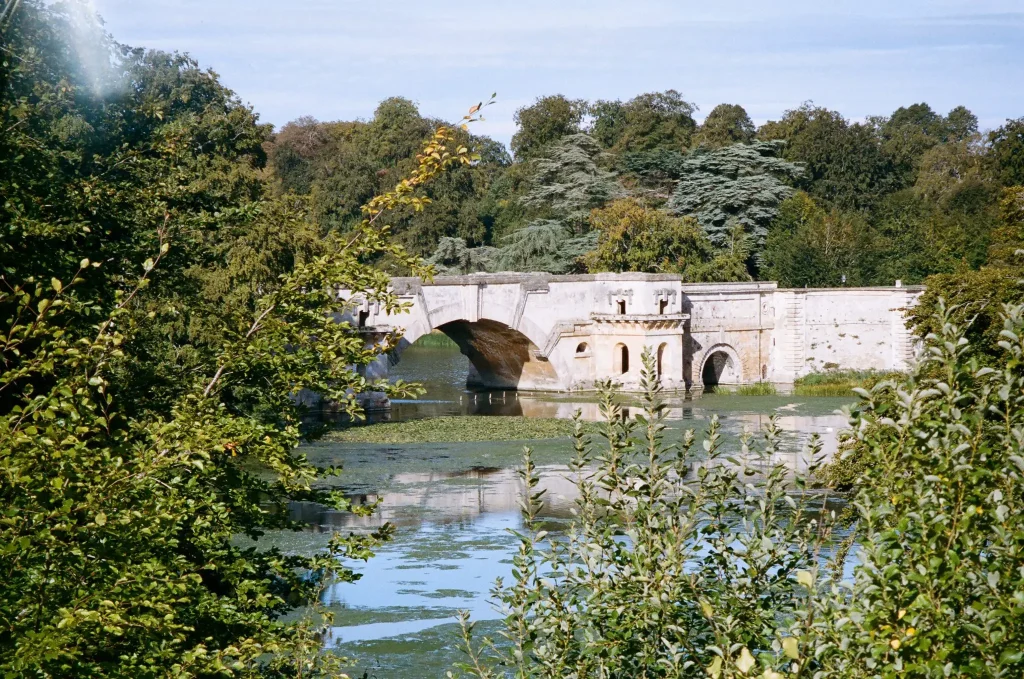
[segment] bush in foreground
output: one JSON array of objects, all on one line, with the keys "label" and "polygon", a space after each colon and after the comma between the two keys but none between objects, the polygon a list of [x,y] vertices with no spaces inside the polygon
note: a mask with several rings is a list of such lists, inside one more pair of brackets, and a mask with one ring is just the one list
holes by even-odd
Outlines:
[{"label": "bush in foreground", "polygon": [[[699,456],[692,452],[693,432],[672,445],[664,440],[663,407],[650,355],[644,356],[645,414],[636,425],[625,420],[607,392],[602,448],[599,452],[576,425],[576,456],[571,467],[579,493],[574,520],[565,537],[552,537],[539,526],[536,470],[527,451],[523,511],[526,524],[509,586],[499,581],[493,593],[504,619],[501,642],[474,638],[472,624],[463,620],[468,660],[459,670],[472,677],[688,677],[784,679],[790,677],[1020,677],[1024,671],[1024,455],[1024,307],[1006,307],[999,365],[980,368],[962,331],[947,316],[936,319],[941,332],[927,336],[922,360],[905,381],[883,381],[867,392],[852,417],[850,449],[865,460],[859,488],[852,501],[856,521],[851,532],[840,540],[833,513],[824,510],[826,496],[807,492],[806,479],[772,460],[780,434],[773,422],[767,427],[759,454],[747,437],[734,457],[724,453],[714,420]],[[818,446],[808,450],[813,473]]]}]

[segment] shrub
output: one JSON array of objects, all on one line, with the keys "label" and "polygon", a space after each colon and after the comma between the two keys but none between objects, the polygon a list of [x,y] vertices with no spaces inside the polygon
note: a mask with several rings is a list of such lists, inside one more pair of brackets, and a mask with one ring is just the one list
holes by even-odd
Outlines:
[{"label": "shrub", "polygon": [[[767,426],[762,458],[744,437],[738,456],[724,455],[715,420],[703,444],[705,456],[692,455],[693,432],[686,432],[678,446],[665,442],[659,391],[649,353],[644,356],[645,413],[636,426],[623,419],[607,390],[602,394],[604,450],[597,454],[576,420],[576,456],[570,468],[580,496],[567,535],[553,538],[539,525],[536,471],[527,450],[525,464],[524,530],[509,587],[499,581],[493,593],[503,616],[502,641],[474,638],[472,623],[462,619],[468,660],[460,669],[473,677],[586,677],[710,677],[714,679],[812,677],[1020,677],[1024,669],[1024,306],[1004,309],[1001,357],[995,367],[980,367],[962,330],[945,315],[934,320],[940,331],[925,338],[922,360],[903,381],[881,381],[870,390],[857,389],[863,402],[853,411],[845,448],[860,459],[860,481],[851,505],[855,521],[847,538],[835,541],[835,518],[822,497],[806,493],[805,478],[769,461],[778,447],[779,431],[773,422]],[[855,561],[846,557],[853,545],[859,545]]]},{"label": "shrub", "polygon": [[[453,165],[472,161],[465,148],[450,151],[454,133],[441,126],[425,145],[413,175],[366,205],[364,222],[348,233],[325,238],[324,254],[296,267],[257,298],[252,315],[223,313],[222,334],[211,362],[198,365],[167,412],[128,400],[117,392],[117,365],[160,361],[159,357],[131,353],[133,339],[150,328],[154,315],[131,314],[133,306],[145,302],[148,284],[167,264],[171,244],[163,238],[135,284],[110,291],[110,307],[85,284],[95,267],[83,259],[74,277],[1,282],[0,305],[8,313],[0,338],[0,563],[0,673],[5,676],[236,677],[338,676],[338,656],[319,653],[328,616],[286,625],[280,617],[297,606],[316,605],[325,582],[358,578],[340,559],[365,559],[389,528],[372,535],[331,537],[325,551],[308,557],[284,554],[258,541],[267,530],[304,528],[288,514],[290,501],[316,501],[341,511],[361,511],[340,493],[315,485],[329,470],[316,468],[297,452],[304,409],[290,397],[300,388],[311,389],[357,416],[356,394],[377,389],[398,396],[417,392],[411,385],[367,382],[353,367],[369,365],[398,340],[392,336],[369,348],[355,329],[334,319],[352,306],[335,291],[356,288],[394,314],[402,307],[389,288],[389,276],[363,263],[386,254],[418,268],[418,260],[387,240],[388,227],[374,222],[395,209],[423,208],[417,189]],[[255,393],[264,409],[250,408],[245,395]],[[238,545],[239,535],[252,539],[254,546]]]},{"label": "shrub", "polygon": [[643,355],[644,415],[625,420],[607,384],[601,388],[601,408],[605,418],[600,452],[585,436],[579,414],[575,421],[575,457],[570,466],[579,493],[574,521],[565,538],[552,539],[536,517],[541,497],[529,449],[525,457],[523,514],[527,527],[514,560],[514,582],[507,587],[500,580],[493,593],[504,617],[503,644],[473,639],[473,626],[464,619],[465,640],[470,660],[462,669],[476,678],[506,676],[504,668],[513,668],[518,677],[639,677],[730,676],[757,666],[784,669],[801,653],[786,624],[812,625],[806,602],[819,569],[819,552],[829,533],[829,525],[809,513],[809,504],[789,491],[794,486],[786,467],[769,462],[778,450],[780,432],[773,420],[765,431],[764,449],[758,450],[744,437],[740,457],[729,457],[723,449],[717,419],[712,420],[701,456],[694,452],[694,432],[687,431],[678,445],[665,442],[664,410],[654,362],[649,351]]}]

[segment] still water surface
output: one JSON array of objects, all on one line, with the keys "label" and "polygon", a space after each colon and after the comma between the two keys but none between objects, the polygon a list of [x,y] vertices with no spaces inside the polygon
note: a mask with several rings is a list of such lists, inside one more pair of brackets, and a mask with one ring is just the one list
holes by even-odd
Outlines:
[{"label": "still water surface", "polygon": [[[381,548],[371,562],[355,565],[362,578],[358,583],[333,585],[324,596],[336,617],[332,645],[355,661],[353,676],[424,678],[442,677],[453,662],[460,660],[455,614],[467,608],[475,620],[492,621],[497,617],[487,600],[496,576],[509,577],[516,540],[508,531],[522,527],[516,507],[520,488],[515,469],[521,460],[522,442],[383,445],[324,443],[305,448],[313,461],[344,466],[343,487],[352,495],[381,500],[380,512],[369,520],[310,506],[295,507],[295,512],[318,527],[317,531],[279,537],[281,549],[299,551],[317,550],[332,531],[365,531],[387,520],[398,527],[396,539]],[[578,407],[588,419],[598,419],[597,404],[580,396],[471,393],[464,388],[468,362],[457,350],[409,347],[391,376],[425,384],[428,393],[419,401],[394,403],[392,418],[403,419],[455,414],[513,414],[531,417],[570,417]],[[822,437],[826,454],[835,450],[835,433],[846,425],[846,418],[836,411],[851,400],[784,396],[754,397],[710,394],[692,402],[669,402],[670,428],[703,430],[712,416],[718,414],[727,438],[734,440],[744,431],[757,433],[775,412],[787,435],[781,461],[797,469],[806,462],[802,450],[814,432]],[[547,493],[543,516],[554,523],[567,521],[573,499],[572,486],[564,477],[565,465],[572,453],[568,439],[531,442]]]}]

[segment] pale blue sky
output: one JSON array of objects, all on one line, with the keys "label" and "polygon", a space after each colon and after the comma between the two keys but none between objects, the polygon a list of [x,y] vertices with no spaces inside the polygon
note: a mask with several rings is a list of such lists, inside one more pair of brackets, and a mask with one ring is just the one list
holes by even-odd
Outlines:
[{"label": "pale blue sky", "polygon": [[279,125],[304,114],[325,120],[369,118],[380,99],[398,94],[415,100],[424,114],[456,120],[469,105],[497,90],[499,100],[476,131],[507,142],[514,130],[513,111],[541,95],[556,93],[587,99],[626,99],[638,93],[675,88],[700,107],[700,117],[722,102],[742,104],[758,124],[808,100],[838,110],[851,119],[890,112],[898,106],[925,100],[942,113],[962,103],[979,115],[983,129],[1000,125],[1005,118],[1024,116],[1024,0],[708,0],[704,2],[656,0],[460,0],[379,2],[375,0],[93,0],[116,39],[132,45],[186,51],[222,75],[223,82],[256,108],[264,120]]}]

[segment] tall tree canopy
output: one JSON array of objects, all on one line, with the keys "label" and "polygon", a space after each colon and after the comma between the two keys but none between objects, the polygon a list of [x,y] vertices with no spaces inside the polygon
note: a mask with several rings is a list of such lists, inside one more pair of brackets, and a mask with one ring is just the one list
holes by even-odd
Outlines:
[{"label": "tall tree canopy", "polygon": [[881,195],[892,190],[895,182],[891,163],[883,154],[874,128],[869,125],[849,123],[840,113],[806,103],[800,107],[786,112],[780,121],[769,121],[758,130],[758,137],[763,140],[782,140],[786,142],[783,151],[784,159],[802,164],[806,171],[798,180],[798,185],[816,198],[843,209],[871,207]]},{"label": "tall tree canopy", "polygon": [[675,90],[642,94],[624,103],[620,101],[598,101],[589,108],[594,120],[589,133],[603,146],[616,154],[627,152],[660,149],[682,150],[690,145],[696,125],[693,116],[697,106],[684,100],[681,94]]},{"label": "tall tree canopy", "polygon": [[756,131],[756,127],[743,107],[735,104],[719,104],[708,115],[700,127],[694,139],[696,145],[706,146],[716,148],[737,143],[748,143],[753,140]]},{"label": "tall tree canopy", "polygon": [[674,215],[696,217],[714,245],[723,247],[729,244],[737,225],[751,240],[755,258],[763,248],[769,227],[781,202],[794,192],[788,183],[800,175],[801,167],[779,158],[782,142],[756,142],[748,145],[739,144],[718,149],[698,148],[680,159],[675,171],[680,179],[666,208]]},{"label": "tall tree canopy", "polygon": [[998,180],[1005,186],[1017,186],[1024,185],[1024,117],[1007,121],[1005,124],[989,133],[988,142],[990,149],[990,162],[993,172]]},{"label": "tall tree canopy", "polygon": [[511,150],[517,159],[526,159],[537,156],[550,144],[566,136],[580,132],[583,119],[589,109],[585,100],[572,100],[562,95],[539,97],[534,104],[520,108],[515,112],[514,119],[519,129],[511,138]]},{"label": "tall tree canopy", "polygon": [[623,194],[623,190],[616,181],[614,173],[604,169],[597,163],[603,151],[590,135],[579,133],[565,137],[550,147],[544,156],[534,161],[534,173],[528,190],[520,201],[534,215],[541,218],[558,220],[573,231],[580,233],[586,230],[590,211]]},{"label": "tall tree canopy", "polygon": [[[444,123],[421,116],[415,104],[407,99],[394,97],[381,102],[370,121],[321,123],[309,118],[300,119],[285,126],[266,146],[279,193],[296,193],[308,200],[313,220],[321,233],[349,228],[361,219],[360,207],[371,197],[395,182],[397,178],[411,169],[419,140]],[[417,254],[431,254],[439,239],[446,236],[457,237],[474,244],[488,243],[499,209],[489,211],[485,203],[494,183],[512,161],[502,146],[490,139],[471,136],[460,131],[460,141],[475,151],[482,159],[471,167],[460,167],[440,178],[425,191],[433,203],[430,213],[395,215],[395,232],[400,241]]]}]

